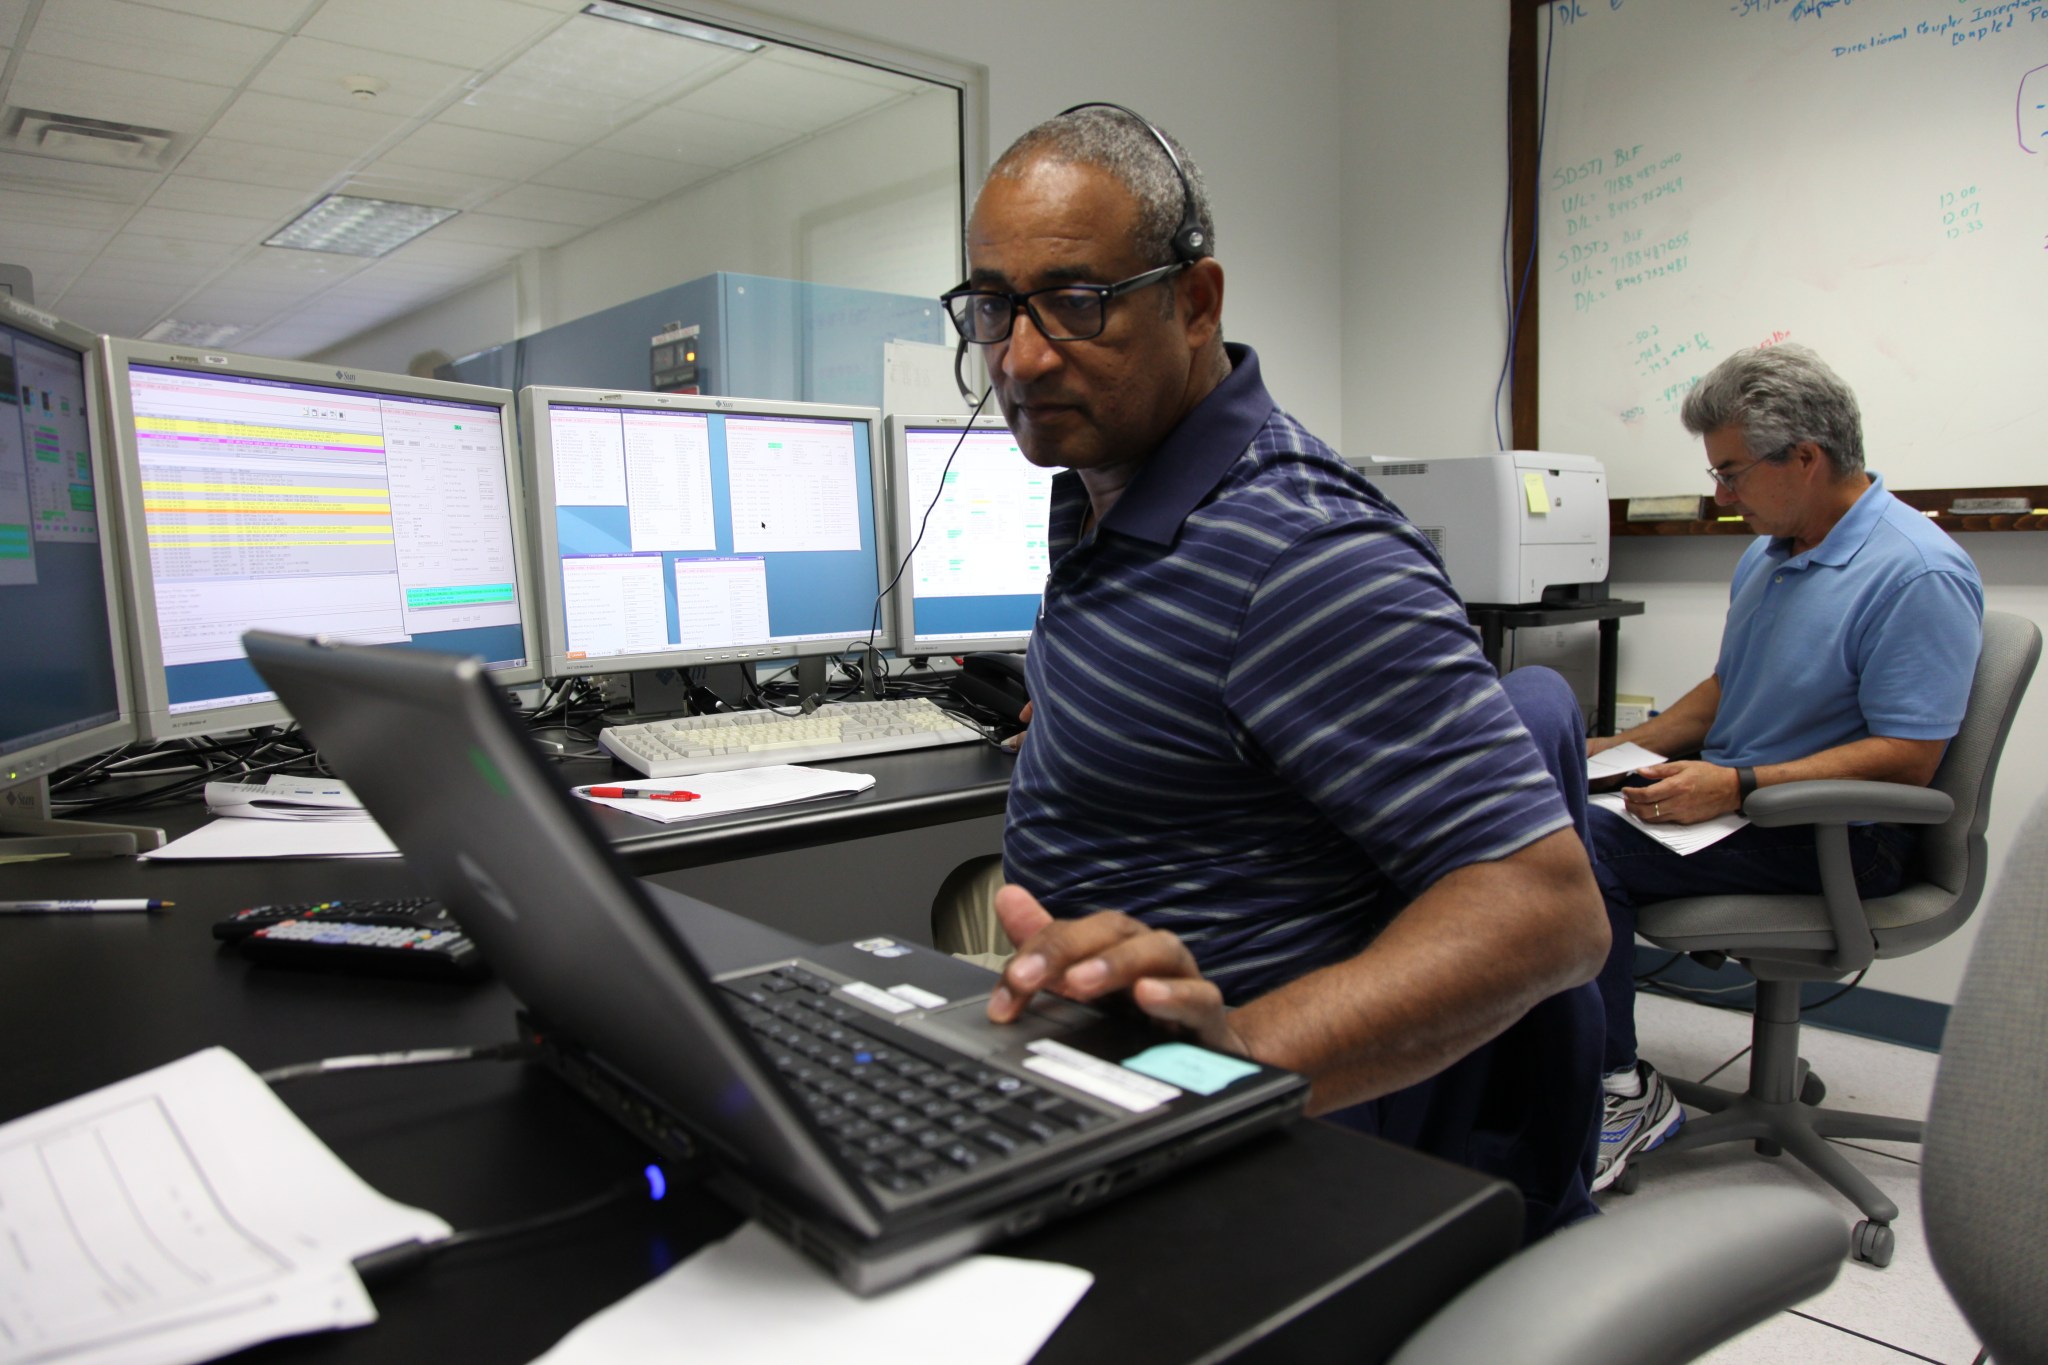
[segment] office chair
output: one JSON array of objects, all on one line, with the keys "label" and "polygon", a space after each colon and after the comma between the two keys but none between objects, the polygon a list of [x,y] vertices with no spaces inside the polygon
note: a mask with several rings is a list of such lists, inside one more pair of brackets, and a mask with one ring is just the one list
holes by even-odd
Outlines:
[{"label": "office chair", "polygon": [[[1839,1267],[1846,1238],[1839,1215],[1819,1196],[1794,1188],[1694,1189],[1582,1222],[1505,1262],[1446,1306],[1401,1347],[1391,1365],[1462,1365],[1468,1361],[1513,1360],[1523,1365],[1677,1365],[1826,1287]],[[1930,1250],[1939,1276],[1992,1358],[2004,1365],[2048,1361],[2048,1259],[2037,1253],[2048,1224],[2048,1183],[2040,1175],[2048,1120],[2048,811],[2045,796],[2024,822],[1991,902],[1946,1029],[1924,1141],[1921,1199]]]},{"label": "office chair", "polygon": [[[1882,959],[1918,952],[1953,933],[1973,912],[1986,881],[1985,823],[1996,766],[2014,714],[2042,651],[2042,633],[2030,620],[2004,612],[1985,612],[1981,651],[1964,719],[1929,788],[1865,781],[1816,781],[1774,785],[1751,794],[1742,812],[1761,827],[1814,824],[1824,890],[1820,895],[1723,895],[1671,900],[1642,907],[1637,932],[1655,945],[1689,953],[1713,966],[1734,957],[1756,978],[1749,1084],[1743,1094],[1677,1079],[1669,1082],[1680,1102],[1705,1111],[1647,1156],[1651,1165],[1675,1152],[1736,1140],[1755,1140],[1760,1155],[1792,1154],[1864,1212],[1851,1237],[1854,1257],[1882,1267],[1892,1259],[1896,1205],[1825,1139],[1835,1137],[1921,1142],[1920,1121],[1820,1108],[1826,1088],[1798,1054],[1801,982],[1840,979]],[[1856,892],[1847,843],[1848,822],[1885,821],[1926,826],[1905,884],[1896,894],[1864,903]],[[1639,1157],[1616,1185],[1625,1193],[1634,1187]]]},{"label": "office chair", "polygon": [[2041,1172],[2048,1146],[2048,948],[2048,796],[2038,802],[2020,831],[1988,909],[1946,1028],[1924,1143],[1921,1202],[1932,1259],[1946,1286],[1994,1359],[2005,1365],[2048,1359],[2048,1260],[2040,1253],[2048,1222],[2048,1184]]}]

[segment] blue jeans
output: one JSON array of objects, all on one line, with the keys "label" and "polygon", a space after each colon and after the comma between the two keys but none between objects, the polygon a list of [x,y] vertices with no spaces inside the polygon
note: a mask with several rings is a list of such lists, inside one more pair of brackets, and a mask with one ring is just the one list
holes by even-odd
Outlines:
[{"label": "blue jeans", "polygon": [[[1597,1212],[1588,1194],[1596,1153],[1600,1112],[1601,1000],[1592,982],[1543,1000],[1500,1035],[1427,1081],[1326,1116],[1332,1122],[1406,1145],[1507,1180],[1522,1192],[1527,1242]],[[1588,838],[1584,720],[1568,686],[1553,670],[1531,667],[1509,673],[1501,682],[1558,786],[1582,839]]]},{"label": "blue jeans", "polygon": [[[1634,940],[1638,907],[1670,899],[1713,894],[1818,894],[1821,889],[1812,826],[1765,828],[1750,824],[1693,855],[1679,856],[1611,812],[1596,807],[1590,812],[1596,874],[1601,884],[1613,936],[1609,957],[1597,982],[1607,1018],[1603,1071],[1610,1074],[1631,1069],[1636,1063]],[[1863,825],[1850,829],[1851,860],[1859,892],[1867,898],[1892,894],[1899,888],[1915,839],[1911,830],[1889,825]]]}]

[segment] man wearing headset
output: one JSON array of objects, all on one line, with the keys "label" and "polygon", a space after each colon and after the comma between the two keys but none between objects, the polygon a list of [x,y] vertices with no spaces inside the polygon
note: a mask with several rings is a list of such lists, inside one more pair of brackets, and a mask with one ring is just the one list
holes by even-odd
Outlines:
[{"label": "man wearing headset", "polygon": [[[1083,105],[1029,131],[993,167],[968,224],[969,280],[945,300],[963,340],[981,346],[998,402],[1031,462],[1067,470],[1054,481],[1052,568],[1026,668],[1034,710],[1011,786],[998,914],[1017,949],[989,1006],[1006,1021],[1039,989],[1087,1000],[1118,991],[1203,1044],[1297,1070],[1312,1079],[1311,1110],[1510,1177],[1525,1191],[1531,1236],[1585,1213],[1598,1102],[1597,1043],[1565,1058],[1515,1022],[1599,1023],[1591,981],[1608,948],[1604,912],[1571,809],[1492,670],[1428,544],[1368,482],[1271,402],[1250,349],[1222,341],[1223,277],[1199,176],[1164,136],[1126,109]],[[1549,743],[1583,763],[1582,725],[1569,701]]]}]

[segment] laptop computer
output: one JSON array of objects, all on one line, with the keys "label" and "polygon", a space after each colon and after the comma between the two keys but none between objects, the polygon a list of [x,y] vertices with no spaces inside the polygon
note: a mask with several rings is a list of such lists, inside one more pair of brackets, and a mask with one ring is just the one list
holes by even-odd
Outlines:
[{"label": "laptop computer", "polygon": [[1044,997],[1014,1025],[991,1024],[985,1013],[995,974],[887,936],[863,939],[713,974],[615,857],[589,815],[528,737],[479,659],[356,646],[253,631],[242,637],[251,662],[528,1009],[554,1069],[655,1145],[707,1156],[710,1187],[824,1265],[855,1293],[871,1293],[1144,1183],[1296,1117],[1309,1089],[1300,1076],[1190,1045],[1131,1012]]}]

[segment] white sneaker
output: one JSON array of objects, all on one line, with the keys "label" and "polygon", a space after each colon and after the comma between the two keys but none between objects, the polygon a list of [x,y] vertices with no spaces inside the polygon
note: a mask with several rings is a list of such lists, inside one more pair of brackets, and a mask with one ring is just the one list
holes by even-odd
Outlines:
[{"label": "white sneaker", "polygon": [[1637,1073],[1642,1082],[1641,1094],[1631,1097],[1606,1092],[1593,1192],[1602,1191],[1621,1175],[1631,1156],[1656,1148],[1684,1124],[1684,1111],[1661,1076],[1645,1062],[1637,1062]]}]

